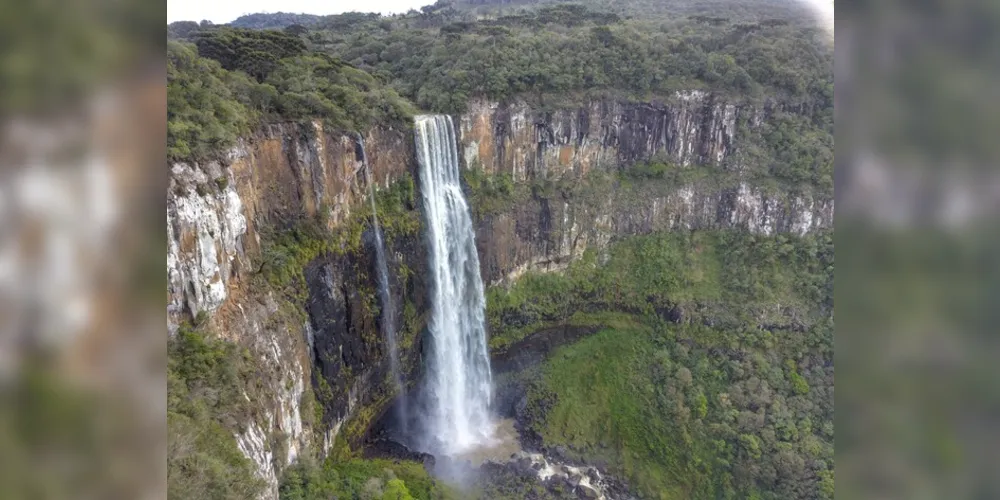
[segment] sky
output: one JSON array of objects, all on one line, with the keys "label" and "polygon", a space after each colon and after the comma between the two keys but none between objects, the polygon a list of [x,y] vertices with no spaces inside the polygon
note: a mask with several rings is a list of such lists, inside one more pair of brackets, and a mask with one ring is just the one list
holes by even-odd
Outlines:
[{"label": "sky", "polygon": [[242,0],[238,1],[228,0],[167,0],[167,23],[185,20],[195,21],[208,20],[218,24],[229,23],[244,14],[263,12],[284,12],[326,15],[355,11],[364,12],[397,13],[419,8],[425,5],[433,4],[436,0]]}]

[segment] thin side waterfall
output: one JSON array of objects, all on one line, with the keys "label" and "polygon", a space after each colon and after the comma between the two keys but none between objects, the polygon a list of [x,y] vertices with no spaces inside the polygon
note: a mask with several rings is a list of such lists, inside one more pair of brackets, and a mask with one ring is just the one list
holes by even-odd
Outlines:
[{"label": "thin side waterfall", "polygon": [[394,384],[398,395],[397,410],[397,420],[400,424],[404,435],[408,433],[407,424],[408,415],[405,389],[403,384],[399,366],[398,351],[395,333],[396,309],[389,283],[389,276],[384,242],[378,219],[375,198],[374,182],[371,173],[363,139],[359,134],[357,138],[357,143],[362,156],[363,165],[368,183],[370,200],[372,209],[372,220],[376,242],[376,269],[379,299],[381,306],[380,328],[389,349],[390,366]]},{"label": "thin side waterfall", "polygon": [[485,333],[485,298],[470,211],[460,187],[458,153],[453,125],[450,116],[427,115],[415,117],[415,137],[421,176],[421,190],[430,254],[431,294],[430,342],[425,383],[424,450],[451,455],[491,442],[494,429],[489,407],[492,389],[491,373]]}]

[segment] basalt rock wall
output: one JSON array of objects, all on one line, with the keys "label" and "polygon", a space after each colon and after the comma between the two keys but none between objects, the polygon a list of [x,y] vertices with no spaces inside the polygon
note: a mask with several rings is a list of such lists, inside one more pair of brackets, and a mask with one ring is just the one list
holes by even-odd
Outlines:
[{"label": "basalt rock wall", "polygon": [[[474,101],[460,120],[460,152],[467,168],[512,178],[515,184],[560,184],[558,189],[533,189],[530,197],[522,198],[505,209],[479,214],[477,235],[484,278],[493,284],[514,279],[526,271],[557,271],[588,248],[603,249],[611,239],[663,230],[735,228],[763,234],[785,233],[804,234],[833,226],[833,195],[811,188],[788,189],[762,181],[760,173],[768,168],[747,151],[760,149],[758,130],[779,112],[810,116],[817,111],[810,103],[754,102],[734,101],[700,91],[680,92],[667,101],[640,103],[611,100],[592,101],[578,107],[552,111],[536,109],[524,102]],[[628,179],[629,170],[647,162],[661,162],[686,171],[688,180]],[[601,175],[611,179],[596,183],[594,178]]]}]

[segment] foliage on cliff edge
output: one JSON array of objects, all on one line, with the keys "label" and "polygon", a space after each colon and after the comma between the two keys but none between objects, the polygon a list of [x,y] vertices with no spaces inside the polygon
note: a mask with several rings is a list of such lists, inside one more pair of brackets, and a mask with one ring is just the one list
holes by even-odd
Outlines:
[{"label": "foliage on cliff edge", "polygon": [[167,458],[169,499],[211,498],[239,500],[257,497],[264,489],[264,482],[257,477],[254,465],[237,447],[234,432],[246,421],[249,410],[244,394],[253,370],[250,356],[234,344],[209,337],[203,332],[184,325],[168,344],[168,449]]},{"label": "foliage on cliff edge", "polygon": [[309,52],[298,38],[278,32],[222,29],[195,33],[196,45],[177,41],[168,41],[168,161],[203,161],[221,159],[238,138],[246,135],[264,122],[320,119],[332,130],[357,131],[377,125],[407,125],[415,110],[406,100],[368,74],[327,55]]}]

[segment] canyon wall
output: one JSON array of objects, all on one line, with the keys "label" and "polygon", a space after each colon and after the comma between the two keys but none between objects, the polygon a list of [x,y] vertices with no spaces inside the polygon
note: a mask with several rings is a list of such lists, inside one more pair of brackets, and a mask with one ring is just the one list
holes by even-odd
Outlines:
[{"label": "canyon wall", "polygon": [[[239,448],[255,463],[259,474],[268,482],[267,498],[276,498],[280,470],[310,450],[329,450],[344,423],[381,388],[387,360],[373,315],[349,314],[369,307],[367,299],[356,292],[365,286],[374,287],[374,280],[365,275],[366,261],[353,262],[349,255],[324,254],[315,259],[304,272],[306,290],[286,290],[270,285],[259,273],[269,234],[292,228],[306,219],[332,231],[348,222],[352,209],[366,202],[369,190],[354,136],[325,132],[320,122],[301,124],[274,124],[241,141],[222,162],[172,164],[168,200],[168,327],[172,336],[184,321],[207,324],[211,331],[250,350],[257,370],[252,394],[247,394],[255,409],[249,421],[237,423],[236,437]],[[373,181],[381,188],[408,174],[412,153],[412,139],[410,130],[375,129],[364,135]],[[322,418],[303,403],[313,395],[313,385],[332,387],[321,404]],[[414,241],[396,241],[397,245],[409,249],[419,245]],[[393,257],[400,261],[402,252],[393,248]]]},{"label": "canyon wall", "polygon": [[667,158],[682,166],[718,165],[726,170],[739,171],[748,167],[739,155],[741,142],[751,140],[749,133],[779,113],[789,113],[811,116],[818,111],[814,102],[788,102],[772,99],[757,101],[735,100],[702,91],[677,92],[671,99],[649,102],[634,102],[612,99],[592,100],[575,106],[546,110],[523,101],[501,102],[474,99],[460,118],[461,138],[460,153],[469,168],[480,168],[489,173],[505,173],[520,181],[572,172],[583,174],[593,169],[614,169],[657,157]]},{"label": "canyon wall", "polygon": [[[602,249],[613,238],[662,230],[724,228],[739,228],[760,234],[789,233],[802,234],[833,226],[834,198],[811,189],[785,189],[760,181],[761,166],[742,151],[759,137],[752,133],[778,112],[809,115],[815,111],[808,103],[791,104],[768,100],[758,104],[732,101],[699,91],[679,92],[671,100],[653,103],[632,103],[605,99],[558,111],[537,111],[524,102],[500,103],[475,100],[461,119],[460,149],[466,168],[510,176],[515,183],[556,184],[556,189],[536,189],[530,198],[522,198],[506,209],[479,215],[478,239],[483,275],[492,285],[515,278],[527,270],[558,270],[589,248]],[[652,178],[628,179],[628,172],[637,162],[669,162],[685,172],[687,180],[668,181]],[[624,176],[627,180],[595,181],[594,173]]]},{"label": "canyon wall", "polygon": [[[356,148],[355,139],[347,135],[324,133],[319,122],[308,124],[276,124],[268,126],[230,151],[227,161],[202,164],[172,164],[167,214],[169,235],[168,268],[168,318],[173,327],[186,311],[195,317],[200,311],[213,312],[224,303],[232,277],[253,273],[247,266],[260,255],[260,227],[287,228],[304,218],[317,219],[331,230],[346,221],[354,207],[368,195],[367,182]],[[374,129],[363,137],[371,164],[372,181],[382,187],[406,175],[412,159],[412,139],[410,131]]]},{"label": "canyon wall", "polygon": [[[276,498],[280,470],[305,452],[329,453],[338,436],[357,437],[392,397],[386,346],[380,337],[370,234],[362,234],[360,248],[332,248],[318,254],[302,268],[302,280],[292,287],[277,287],[260,276],[274,236],[309,221],[331,233],[344,229],[367,200],[368,186],[353,136],[327,132],[317,123],[273,124],[242,140],[222,162],[172,164],[168,203],[168,325],[172,335],[185,320],[207,324],[212,331],[248,349],[261,368],[252,398],[257,411],[234,431],[240,449],[252,459],[269,486],[266,498]],[[778,111],[811,114],[807,105],[733,103],[702,92],[685,92],[667,102],[639,103],[605,100],[557,111],[539,111],[523,102],[499,103],[475,100],[456,122],[464,168],[510,178],[521,196],[487,209],[470,196],[477,223],[477,244],[485,282],[495,285],[514,279],[525,271],[557,271],[588,249],[602,250],[615,238],[664,230],[734,227],[765,234],[784,232],[802,234],[833,226],[833,196],[810,190],[789,190],[761,182],[743,151],[754,130]],[[402,334],[401,355],[408,383],[416,378],[426,309],[426,252],[421,231],[387,238],[390,275],[400,314],[391,320]],[[377,128],[363,134],[374,183],[381,189],[409,176],[418,181],[412,130]],[[668,160],[689,171],[706,173],[677,180],[629,178],[621,175],[636,163],[655,158]],[[306,402],[315,392],[321,412],[316,415]]]}]

